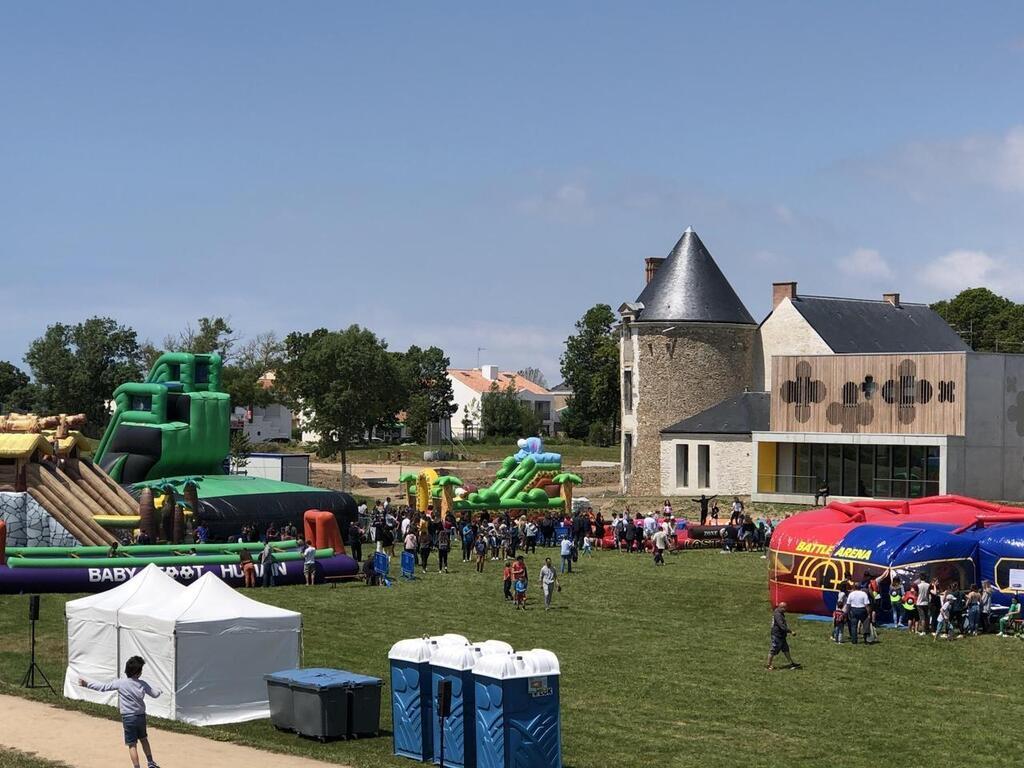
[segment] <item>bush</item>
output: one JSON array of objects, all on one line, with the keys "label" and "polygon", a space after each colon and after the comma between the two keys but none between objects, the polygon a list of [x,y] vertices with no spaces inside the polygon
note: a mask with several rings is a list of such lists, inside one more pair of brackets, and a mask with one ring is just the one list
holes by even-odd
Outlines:
[{"label": "bush", "polygon": [[596,422],[590,425],[587,442],[590,444],[605,447],[611,445],[612,437],[612,430],[608,425],[602,422]]}]

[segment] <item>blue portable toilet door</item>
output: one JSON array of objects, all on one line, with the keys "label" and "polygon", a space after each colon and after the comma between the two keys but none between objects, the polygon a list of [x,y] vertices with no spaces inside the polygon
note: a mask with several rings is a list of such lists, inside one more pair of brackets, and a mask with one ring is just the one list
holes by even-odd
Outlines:
[{"label": "blue portable toilet door", "polygon": [[432,754],[430,719],[429,694],[425,697],[422,678],[427,672],[427,665],[407,662],[393,661],[391,665],[392,711],[395,754],[419,760],[427,760]]},{"label": "blue portable toilet door", "polygon": [[561,768],[561,756],[559,700],[559,675],[544,675],[527,678],[505,680],[505,713],[507,731],[507,768]]},{"label": "blue portable toilet door", "polygon": [[[450,715],[444,721],[444,764],[453,768],[472,768],[476,765],[474,739],[466,737],[472,735],[475,698],[471,671],[447,670],[435,667],[432,683],[433,701],[437,702],[438,684],[443,679],[451,680],[452,690]],[[440,763],[441,751],[441,719],[435,715],[433,731],[434,763]]]},{"label": "blue portable toilet door", "polygon": [[475,704],[476,759],[478,768],[505,768],[505,726],[503,702],[503,688],[501,680],[477,677],[474,684]]}]

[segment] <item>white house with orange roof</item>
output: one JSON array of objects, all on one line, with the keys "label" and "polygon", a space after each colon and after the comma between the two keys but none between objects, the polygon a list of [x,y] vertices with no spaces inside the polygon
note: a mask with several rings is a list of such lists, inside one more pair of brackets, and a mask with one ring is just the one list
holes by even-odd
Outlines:
[{"label": "white house with orange roof", "polygon": [[514,372],[500,371],[497,365],[484,365],[478,368],[468,369],[449,368],[448,375],[451,382],[457,411],[452,417],[452,427],[455,434],[463,439],[479,437],[481,425],[481,404],[484,396],[495,382],[502,391],[512,383],[522,401],[531,404],[540,419],[542,435],[554,435],[558,426],[558,415],[555,405],[556,394]]}]

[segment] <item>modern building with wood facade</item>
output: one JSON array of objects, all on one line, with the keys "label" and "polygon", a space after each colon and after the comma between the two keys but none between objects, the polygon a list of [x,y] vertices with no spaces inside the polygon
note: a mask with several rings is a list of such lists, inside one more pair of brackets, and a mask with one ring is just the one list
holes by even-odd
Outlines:
[{"label": "modern building with wood facade", "polygon": [[[904,303],[896,292],[872,300],[798,295],[796,283],[774,283],[771,313],[756,326],[733,291],[696,235],[689,229],[666,260],[646,260],[647,286],[636,301],[622,305],[622,486],[629,495],[750,495],[756,501],[809,503],[823,486],[836,498],[912,498],[949,493],[1004,500],[1024,500],[1024,355],[976,354],[928,305]],[[727,307],[730,314],[713,318],[699,314],[707,306]],[[674,273],[659,281],[666,266]]]}]

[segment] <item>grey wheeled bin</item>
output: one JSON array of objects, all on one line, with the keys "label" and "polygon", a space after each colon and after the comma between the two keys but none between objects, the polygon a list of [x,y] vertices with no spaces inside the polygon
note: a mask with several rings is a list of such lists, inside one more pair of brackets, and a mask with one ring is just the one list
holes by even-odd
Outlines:
[{"label": "grey wheeled bin", "polygon": [[378,678],[352,673],[342,673],[348,676],[345,681],[348,698],[348,720],[347,735],[351,737],[374,736],[378,734],[380,729],[380,718],[381,694],[383,681]]},{"label": "grey wheeled bin", "polygon": [[292,682],[292,675],[300,670],[290,670],[271,674],[266,676],[270,714],[272,725],[279,730],[294,731],[293,691],[291,686]]}]

